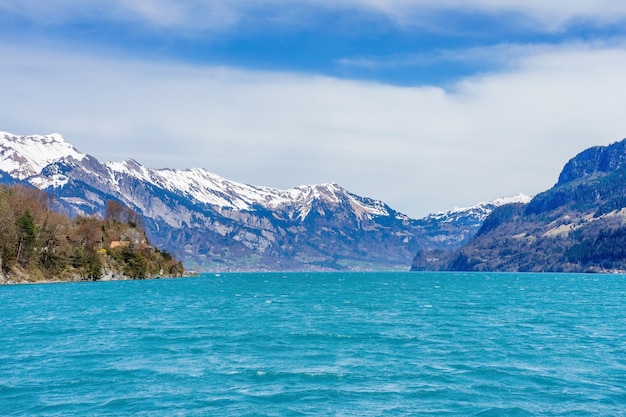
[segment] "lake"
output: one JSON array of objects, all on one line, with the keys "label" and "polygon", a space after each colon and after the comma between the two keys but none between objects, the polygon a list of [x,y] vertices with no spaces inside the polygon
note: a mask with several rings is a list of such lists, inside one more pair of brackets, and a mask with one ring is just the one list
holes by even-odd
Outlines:
[{"label": "lake", "polygon": [[0,286],[0,415],[163,416],[404,416],[408,415],[479,416],[626,416],[626,276],[619,275],[452,273],[226,273],[179,279]]}]

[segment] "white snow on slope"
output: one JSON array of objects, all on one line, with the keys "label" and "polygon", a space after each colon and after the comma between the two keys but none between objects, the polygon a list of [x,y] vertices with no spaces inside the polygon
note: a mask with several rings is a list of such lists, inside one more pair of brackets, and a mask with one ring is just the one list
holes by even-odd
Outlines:
[{"label": "white snow on slope", "polygon": [[521,203],[526,204],[531,201],[533,197],[522,193],[519,193],[509,197],[502,197],[495,199],[492,203],[497,207],[508,204],[517,203]]},{"label": "white snow on slope", "polygon": [[54,174],[48,178],[42,177],[36,177],[29,180],[31,184],[40,189],[53,188],[57,188],[65,186],[69,181],[68,177],[64,175],[60,174]]},{"label": "white snow on slope", "polygon": [[108,162],[104,164],[112,173],[112,181],[115,183],[125,175],[154,184],[160,188],[180,194],[199,202],[225,208],[231,208],[237,210],[253,210],[255,205],[269,209],[291,208],[293,212],[300,211],[298,217],[303,219],[308,215],[311,203],[315,200],[322,200],[333,203],[338,204],[344,199],[359,213],[366,213],[372,215],[385,215],[389,214],[382,204],[366,205],[360,202],[336,184],[304,185],[285,190],[259,186],[254,186],[228,180],[215,174],[199,168],[195,168],[183,170],[167,169],[155,169],[147,168],[132,160],[121,162]]},{"label": "white snow on slope", "polygon": [[494,208],[513,203],[528,203],[532,200],[532,196],[529,196],[522,193],[517,194],[509,197],[500,197],[490,202],[482,202],[470,207],[456,207],[450,210],[430,214],[427,218],[449,222],[454,221],[459,216],[474,216],[478,218],[482,221],[489,215]]},{"label": "white snow on slope", "polygon": [[0,170],[6,171],[12,176],[20,179],[24,179],[37,174],[45,167],[51,163],[67,157],[71,157],[77,160],[82,160],[86,155],[79,152],[59,134],[23,136],[20,136],[5,132],[0,132]]},{"label": "white snow on slope", "polygon": [[[359,219],[375,216],[386,216],[391,214],[382,202],[373,200],[358,198],[334,183],[314,185],[303,185],[284,190],[260,186],[254,186],[228,180],[203,169],[197,168],[183,170],[146,168],[134,160],[130,159],[122,162],[109,162],[102,164],[108,172],[108,178],[102,178],[110,187],[122,193],[122,181],[129,177],[152,184],[157,187],[185,197],[197,202],[235,210],[253,210],[260,207],[271,210],[284,210],[288,215],[304,219],[310,213],[313,202],[318,201],[334,204],[347,203]],[[79,152],[59,134],[22,136],[0,131],[0,170],[6,171],[15,178],[24,179],[40,174],[44,167],[68,157],[81,162],[87,155]],[[32,178],[30,182],[39,188],[62,187],[69,181],[65,175],[58,173],[47,177]],[[407,217],[398,213],[400,219]],[[131,202],[133,196],[128,196]]]}]

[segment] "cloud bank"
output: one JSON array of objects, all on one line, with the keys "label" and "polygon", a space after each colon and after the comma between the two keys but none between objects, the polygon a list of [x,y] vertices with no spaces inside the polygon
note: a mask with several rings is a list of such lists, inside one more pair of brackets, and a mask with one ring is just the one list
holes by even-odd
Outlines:
[{"label": "cloud bank", "polygon": [[553,185],[564,162],[586,147],[611,143],[626,136],[626,122],[622,110],[626,97],[626,52],[622,46],[578,43],[556,47],[533,47],[505,71],[468,77],[448,89],[437,87],[401,87],[372,82],[359,82],[315,75],[252,71],[226,67],[136,61],[80,54],[46,48],[0,46],[4,62],[0,69],[0,127],[17,134],[60,132],[79,149],[103,160],[121,160],[131,157],[150,167],[202,167],[228,178],[252,184],[286,188],[298,185],[334,181],[358,194],[380,199],[414,218],[432,212],[521,192],[533,194]]}]

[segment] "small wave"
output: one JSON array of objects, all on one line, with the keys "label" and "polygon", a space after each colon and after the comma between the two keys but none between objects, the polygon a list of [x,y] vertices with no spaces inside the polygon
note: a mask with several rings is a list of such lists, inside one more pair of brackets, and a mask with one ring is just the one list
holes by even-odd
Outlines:
[{"label": "small wave", "polygon": [[474,414],[474,416],[479,417],[499,417],[503,416],[512,417],[535,416],[535,413],[526,410],[518,407],[506,408],[497,407],[493,407],[486,410]]}]

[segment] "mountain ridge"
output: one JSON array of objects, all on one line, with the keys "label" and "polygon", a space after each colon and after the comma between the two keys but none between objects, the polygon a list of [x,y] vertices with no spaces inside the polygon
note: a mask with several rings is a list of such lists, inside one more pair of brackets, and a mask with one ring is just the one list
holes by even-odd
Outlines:
[{"label": "mountain ridge", "polygon": [[[412,219],[380,201],[354,194],[335,183],[299,186],[286,190],[244,184],[229,180],[201,168],[192,168],[183,170],[146,168],[132,158],[122,162],[99,162],[95,157],[79,152],[59,134],[21,136],[0,132],[0,170],[10,173],[6,180],[26,182],[55,196],[58,209],[74,215],[102,215],[106,200],[118,201],[138,212],[144,219],[151,241],[182,258],[188,267],[204,270],[260,270],[407,269],[416,250],[420,248],[449,248],[459,246],[475,233],[487,212],[498,205],[485,202],[480,215],[469,209],[464,217],[463,209],[457,209],[455,221],[441,213],[439,218]],[[29,141],[34,143],[33,150],[45,144],[45,151],[34,152],[25,144]]]}]

